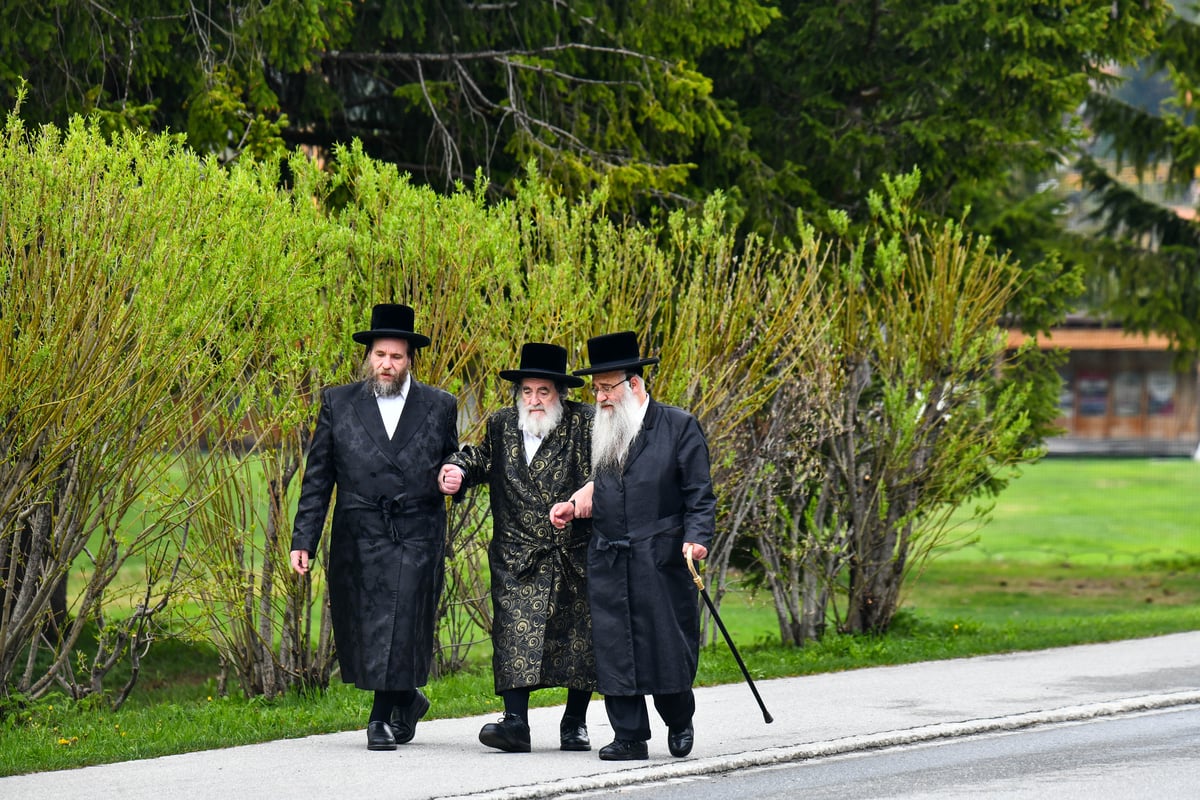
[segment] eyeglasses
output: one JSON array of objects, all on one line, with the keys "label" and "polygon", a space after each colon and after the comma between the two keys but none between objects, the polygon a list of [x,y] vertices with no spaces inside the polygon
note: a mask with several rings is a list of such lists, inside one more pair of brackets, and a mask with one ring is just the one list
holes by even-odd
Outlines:
[{"label": "eyeglasses", "polygon": [[602,393],[608,395],[614,392],[619,385],[629,382],[631,376],[629,376],[613,384],[605,384],[593,382],[592,388],[594,393],[598,395]]}]

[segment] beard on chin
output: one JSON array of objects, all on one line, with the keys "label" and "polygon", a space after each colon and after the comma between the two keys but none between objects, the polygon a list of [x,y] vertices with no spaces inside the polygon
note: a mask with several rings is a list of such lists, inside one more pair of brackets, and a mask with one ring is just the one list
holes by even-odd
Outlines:
[{"label": "beard on chin", "polygon": [[368,364],[364,364],[363,375],[368,387],[376,397],[388,398],[398,395],[408,375],[407,371],[393,375],[391,379],[384,379],[374,372]]},{"label": "beard on chin", "polygon": [[593,425],[592,454],[593,471],[610,470],[618,471],[622,468],[630,446],[641,427],[641,421],[637,415],[639,408],[636,398],[627,390],[618,402],[610,407],[597,404]]},{"label": "beard on chin", "polygon": [[553,430],[561,421],[563,414],[563,404],[557,401],[543,404],[544,414],[534,414],[522,402],[518,401],[517,408],[519,429],[539,438],[543,438]]}]

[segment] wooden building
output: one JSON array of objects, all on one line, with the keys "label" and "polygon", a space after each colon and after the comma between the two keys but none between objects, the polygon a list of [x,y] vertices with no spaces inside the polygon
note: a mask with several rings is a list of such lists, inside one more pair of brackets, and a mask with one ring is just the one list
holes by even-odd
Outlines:
[{"label": "wooden building", "polygon": [[[1200,361],[1180,369],[1165,337],[1129,333],[1117,328],[1080,325],[1055,329],[1049,337],[1038,337],[1042,349],[1067,349],[1068,361],[1060,370],[1062,381],[1058,424],[1066,433],[1047,442],[1050,454],[1089,454],[1200,457]],[[1018,331],[1009,331],[1009,344],[1015,348],[1027,338]]]}]

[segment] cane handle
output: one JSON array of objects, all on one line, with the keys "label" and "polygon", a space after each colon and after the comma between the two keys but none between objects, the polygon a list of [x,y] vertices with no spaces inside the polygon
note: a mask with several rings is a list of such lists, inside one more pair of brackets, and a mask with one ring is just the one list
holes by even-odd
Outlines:
[{"label": "cane handle", "polygon": [[702,578],[698,573],[694,565],[692,555],[692,549],[690,546],[685,549],[685,556],[688,568],[691,573],[694,583],[699,590],[703,591],[704,585]]}]

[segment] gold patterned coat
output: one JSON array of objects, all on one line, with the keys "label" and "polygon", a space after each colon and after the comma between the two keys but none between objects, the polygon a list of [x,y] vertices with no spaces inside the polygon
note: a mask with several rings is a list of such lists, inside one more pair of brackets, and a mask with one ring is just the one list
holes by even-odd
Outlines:
[{"label": "gold patterned coat", "polygon": [[582,519],[558,531],[549,523],[549,509],[590,480],[592,406],[564,399],[563,421],[543,439],[532,461],[527,465],[516,408],[506,408],[489,417],[485,437],[478,447],[468,446],[446,460],[465,470],[464,488],[488,482],[494,533],[489,549],[493,619],[492,634],[495,689],[497,693],[511,689],[559,686],[594,691],[596,682],[586,584],[586,553],[591,534],[590,522]]}]

